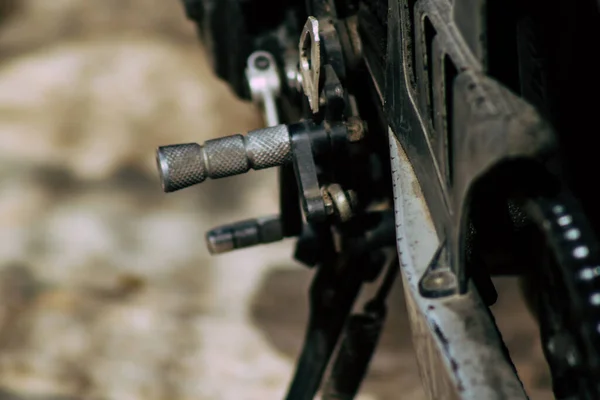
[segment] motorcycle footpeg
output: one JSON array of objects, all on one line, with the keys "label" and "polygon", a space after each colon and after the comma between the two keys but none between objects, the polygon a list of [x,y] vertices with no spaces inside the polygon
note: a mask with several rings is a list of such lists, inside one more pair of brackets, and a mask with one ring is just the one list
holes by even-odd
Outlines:
[{"label": "motorcycle footpeg", "polygon": [[266,244],[278,241],[283,239],[282,226],[281,220],[279,215],[271,216],[252,219],[221,226],[211,230],[206,235],[206,241],[208,249],[211,254],[220,254],[239,249],[246,248],[261,244]]},{"label": "motorcycle footpeg", "polygon": [[188,143],[164,146],[158,148],[156,154],[156,160],[162,186],[164,192],[173,192],[203,182],[208,178],[217,179],[246,173],[251,169],[257,170],[280,166],[292,160],[292,155],[289,128],[283,124],[275,126],[251,131],[244,135],[238,134],[206,141],[203,145],[196,143]]}]

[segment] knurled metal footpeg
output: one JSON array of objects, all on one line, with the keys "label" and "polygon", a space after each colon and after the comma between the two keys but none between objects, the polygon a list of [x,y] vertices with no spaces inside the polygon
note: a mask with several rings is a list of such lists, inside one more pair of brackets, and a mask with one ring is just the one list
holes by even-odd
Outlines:
[{"label": "knurled metal footpeg", "polygon": [[249,132],[245,135],[238,134],[217,139],[209,140],[202,145],[195,143],[190,143],[162,146],[158,148],[156,158],[161,182],[164,192],[173,192],[203,182],[208,178],[217,179],[246,173],[251,169],[257,170],[280,166],[291,160],[291,149],[290,136],[287,125],[282,124]]},{"label": "knurled metal footpeg", "polygon": [[243,221],[221,226],[206,233],[206,241],[210,254],[218,254],[262,244],[272,243],[283,239],[282,226],[279,214],[277,215]]},{"label": "knurled metal footpeg", "polygon": [[[305,219],[309,223],[323,223],[334,214],[340,222],[345,222],[352,218],[353,197],[345,198],[353,192],[346,192],[337,184],[328,184],[325,197],[331,202],[328,213],[322,188],[319,181],[319,170],[315,160],[353,142],[353,134],[356,122],[352,120],[339,124],[316,124],[306,121],[288,125],[280,125],[252,131],[244,135],[239,134],[206,141],[203,145],[196,143],[190,143],[162,146],[157,149],[156,159],[162,185],[164,192],[173,192],[202,182],[209,178],[216,179],[242,174],[252,169],[257,170],[286,165],[293,166],[295,185]],[[280,215],[243,221],[219,227],[208,232],[206,237],[209,250],[212,254],[222,253],[255,245],[269,243],[280,240],[291,234],[285,233]]]}]

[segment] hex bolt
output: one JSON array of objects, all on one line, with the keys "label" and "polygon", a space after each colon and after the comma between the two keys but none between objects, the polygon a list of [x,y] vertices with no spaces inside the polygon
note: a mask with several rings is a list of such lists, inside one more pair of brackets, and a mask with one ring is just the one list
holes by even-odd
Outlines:
[{"label": "hex bolt", "polygon": [[357,142],[361,140],[365,137],[366,131],[366,127],[364,123],[360,118],[356,117],[350,117],[346,123],[348,134],[348,140],[351,142]]},{"label": "hex bolt", "polygon": [[322,187],[321,190],[325,207],[325,208],[327,215],[333,215],[335,212],[333,201],[331,197],[326,188],[327,187]]},{"label": "hex bolt", "polygon": [[422,278],[419,283],[419,288],[422,295],[429,298],[435,298],[444,297],[452,294],[456,291],[457,285],[457,279],[454,273],[448,268],[442,268],[440,269],[427,272]]},{"label": "hex bolt", "polygon": [[354,215],[355,211],[358,206],[358,198],[356,193],[351,190],[343,190],[339,184],[331,184],[321,188],[326,211],[328,215],[335,215],[340,222],[348,222]]}]

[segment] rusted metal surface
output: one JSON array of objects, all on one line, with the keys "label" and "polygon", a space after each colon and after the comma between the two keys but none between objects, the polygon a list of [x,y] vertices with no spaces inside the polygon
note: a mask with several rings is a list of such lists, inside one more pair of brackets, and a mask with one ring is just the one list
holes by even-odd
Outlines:
[{"label": "rusted metal surface", "polygon": [[422,379],[431,399],[527,399],[526,395],[514,368],[508,359],[496,327],[475,289],[470,287],[469,294],[438,299],[425,299],[418,292],[418,282],[439,244],[435,231],[427,215],[428,210],[423,199],[416,190],[419,186],[407,157],[394,134],[390,131],[390,148],[393,174],[398,248],[406,292],[414,343]]}]

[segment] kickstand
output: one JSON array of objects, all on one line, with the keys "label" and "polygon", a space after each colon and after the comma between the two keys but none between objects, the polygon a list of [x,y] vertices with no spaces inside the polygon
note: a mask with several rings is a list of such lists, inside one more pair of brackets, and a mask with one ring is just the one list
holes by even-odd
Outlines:
[{"label": "kickstand", "polygon": [[375,296],[365,306],[362,313],[352,315],[346,325],[344,337],[334,363],[330,374],[324,387],[322,400],[354,400],[366,375],[369,365],[377,347],[387,313],[386,301],[396,279],[399,269],[397,253],[388,257],[386,272],[384,279]]}]

